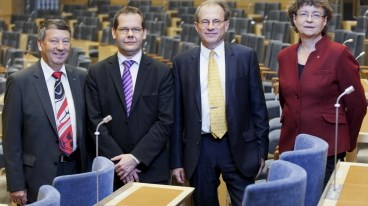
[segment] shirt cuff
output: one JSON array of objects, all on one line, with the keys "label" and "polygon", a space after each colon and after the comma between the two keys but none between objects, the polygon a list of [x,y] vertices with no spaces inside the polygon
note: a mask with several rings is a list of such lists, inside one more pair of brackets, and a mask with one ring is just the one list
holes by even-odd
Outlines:
[{"label": "shirt cuff", "polygon": [[136,162],[138,164],[140,164],[140,162],[134,155],[130,154]]}]

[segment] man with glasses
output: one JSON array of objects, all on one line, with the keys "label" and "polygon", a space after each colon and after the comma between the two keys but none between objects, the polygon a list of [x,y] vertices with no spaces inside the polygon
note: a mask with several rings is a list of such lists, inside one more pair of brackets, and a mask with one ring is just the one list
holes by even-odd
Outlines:
[{"label": "man with glasses", "polygon": [[143,15],[140,10],[134,7],[127,6],[118,11],[115,15],[113,23],[112,35],[116,42],[118,49],[117,53],[95,64],[90,67],[85,90],[90,130],[92,137],[97,126],[105,116],[111,115],[113,120],[100,126],[99,130],[100,134],[99,141],[99,153],[115,162],[116,179],[114,184],[115,190],[124,184],[131,181],[167,184],[170,176],[168,161],[168,152],[166,147],[172,127],[173,119],[173,86],[171,70],[165,65],[143,54],[142,49],[142,43],[146,36],[146,32]]},{"label": "man with glasses", "polygon": [[243,45],[224,43],[224,35],[229,26],[230,11],[225,1],[206,1],[198,7],[195,16],[195,27],[201,39],[201,46],[185,52],[175,58],[173,68],[175,94],[174,117],[174,129],[170,141],[170,166],[173,170],[172,174],[178,182],[182,183],[189,177],[190,184],[195,187],[194,196],[195,206],[214,206],[218,205],[217,189],[220,183],[220,173],[226,183],[231,199],[231,205],[236,206],[241,205],[244,192],[246,186],[253,183],[262,170],[268,151],[268,119],[257,57],[255,51]]}]

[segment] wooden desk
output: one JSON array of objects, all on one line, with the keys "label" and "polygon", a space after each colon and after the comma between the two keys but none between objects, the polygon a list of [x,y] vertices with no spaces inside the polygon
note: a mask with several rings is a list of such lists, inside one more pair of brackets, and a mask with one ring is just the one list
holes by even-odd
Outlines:
[{"label": "wooden desk", "polygon": [[336,175],[336,193],[334,190],[334,175],[332,175],[324,191],[318,204],[318,206],[323,206],[346,205],[352,206],[359,205],[368,205],[368,199],[368,164],[359,163],[343,162],[339,162],[335,169]]},{"label": "wooden desk", "polygon": [[116,45],[100,45],[98,48],[98,53],[99,53],[98,57],[98,61],[100,61],[116,53],[117,53],[118,50]]},{"label": "wooden desk", "polygon": [[38,58],[30,54],[25,54],[23,57],[24,62],[23,67],[23,68],[27,68],[34,64],[35,63],[39,60]]},{"label": "wooden desk", "polygon": [[[358,138],[357,142],[359,147],[359,143],[368,143],[368,113],[367,113],[364,118],[362,123]],[[351,152],[347,152],[346,159],[347,162],[356,162],[357,160],[357,148]],[[366,79],[361,79],[361,82],[364,89],[367,101],[368,101],[368,80]]]},{"label": "wooden desk", "polygon": [[97,205],[112,206],[121,206],[125,205],[134,206],[146,205],[155,206],[175,206],[181,204],[185,198],[189,197],[194,190],[194,187],[189,187],[166,185],[152,184],[142,183],[130,182],[107,197],[98,203]]}]

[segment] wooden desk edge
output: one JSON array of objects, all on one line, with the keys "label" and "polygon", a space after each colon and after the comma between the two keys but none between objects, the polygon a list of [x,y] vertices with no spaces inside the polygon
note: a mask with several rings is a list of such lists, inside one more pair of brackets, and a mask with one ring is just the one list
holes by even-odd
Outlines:
[{"label": "wooden desk edge", "polygon": [[[144,183],[140,183],[130,182],[117,190],[102,200],[96,204],[97,206],[101,205],[105,205],[111,201],[122,193],[127,190],[134,185],[138,185],[152,187],[163,188],[174,189],[178,189],[183,190],[183,192],[176,198],[180,197],[183,200],[186,196],[190,195],[194,190],[194,188],[192,187],[179,186],[167,185],[152,184]],[[171,204],[169,205],[176,205],[182,202],[180,201],[176,202],[174,202]]]},{"label": "wooden desk edge", "polygon": [[[343,185],[343,184],[345,181],[347,174],[349,170],[350,166],[362,166],[367,167],[368,165],[368,164],[363,163],[349,162],[341,162],[339,161],[336,166],[337,170],[338,174],[337,172],[336,184],[339,185]],[[328,193],[333,185],[332,186],[334,179],[334,174],[336,171],[336,169],[335,169],[330,178],[328,182],[326,187],[323,192],[318,203],[318,206],[333,206],[337,205],[338,202],[336,200],[326,199]]]}]

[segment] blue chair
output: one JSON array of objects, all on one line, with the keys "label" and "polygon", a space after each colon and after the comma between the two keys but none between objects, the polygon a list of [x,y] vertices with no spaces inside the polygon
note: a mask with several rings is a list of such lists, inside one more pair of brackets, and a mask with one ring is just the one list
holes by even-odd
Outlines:
[{"label": "blue chair", "polygon": [[305,202],[305,206],[313,206],[317,205],[321,195],[322,196],[325,173],[327,158],[328,145],[325,141],[320,138],[311,135],[305,134],[300,134],[296,137],[296,141],[294,147],[294,151],[289,151],[281,153],[280,159],[291,162],[300,166],[306,170],[307,174],[307,185]]},{"label": "blue chair", "polygon": [[28,206],[60,206],[60,194],[57,189],[52,186],[48,185],[44,185],[39,188],[38,196],[37,201],[31,204],[28,204]]},{"label": "blue chair", "polygon": [[61,196],[61,206],[90,206],[96,204],[97,198],[97,173],[98,175],[98,185],[99,190],[98,201],[102,200],[113,192],[113,188],[114,166],[113,162],[105,157],[99,156],[94,159],[91,172],[82,173],[78,174],[70,175],[59,176],[55,178],[53,182],[53,186],[60,192]]},{"label": "blue chair", "polygon": [[263,206],[267,205],[278,206],[302,206],[304,205],[306,186],[307,176],[305,170],[299,166],[289,162],[281,160],[277,160],[270,166],[270,170],[267,182],[264,182],[250,185],[246,187],[243,199],[242,206]]}]

